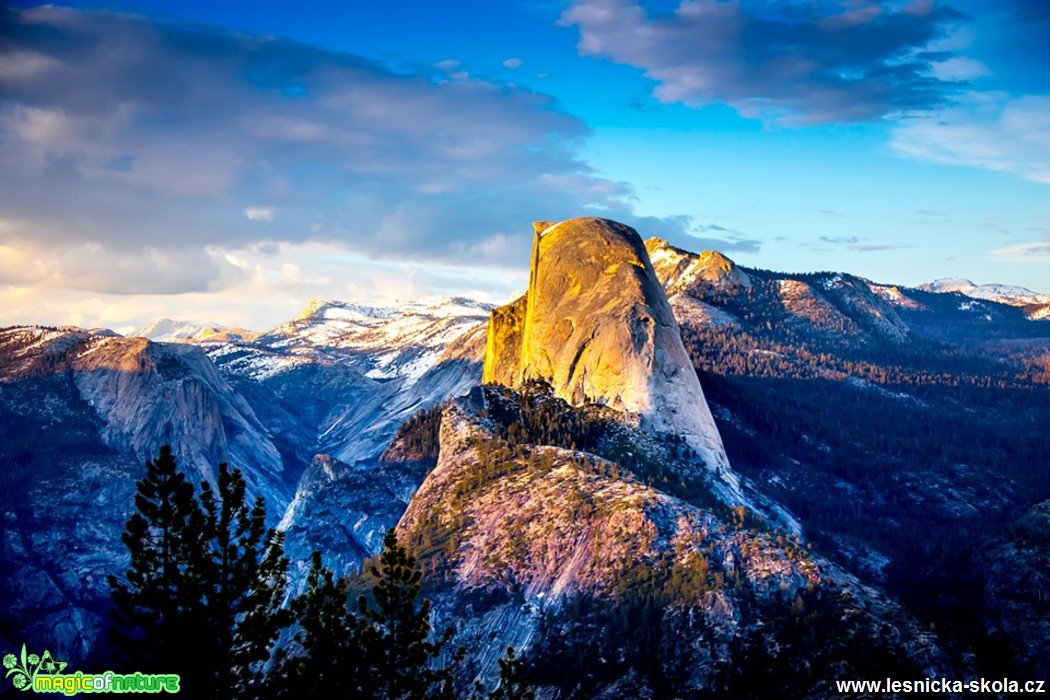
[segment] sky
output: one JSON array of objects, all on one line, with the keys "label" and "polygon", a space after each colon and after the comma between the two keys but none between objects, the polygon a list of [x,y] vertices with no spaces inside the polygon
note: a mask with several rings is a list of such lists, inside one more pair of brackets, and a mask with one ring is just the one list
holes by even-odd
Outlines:
[{"label": "sky", "polygon": [[689,250],[718,249],[741,265],[784,271],[842,270],[883,283],[915,285],[945,276],[1016,285],[1050,293],[1050,5],[1043,0],[874,2],[867,0],[530,0],[433,2],[124,0],[45,5],[29,2],[0,3],[0,325],[27,323],[127,329],[160,317],[206,320],[263,331],[295,317],[313,297],[371,303],[460,294],[502,304],[526,288],[533,221],[592,215],[615,219]]}]

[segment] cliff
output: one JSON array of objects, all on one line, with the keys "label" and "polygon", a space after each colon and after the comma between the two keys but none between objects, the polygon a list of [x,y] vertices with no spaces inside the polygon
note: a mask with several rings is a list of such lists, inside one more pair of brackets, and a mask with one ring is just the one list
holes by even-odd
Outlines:
[{"label": "cliff", "polygon": [[711,471],[719,473],[735,492],[739,490],[693,367],[681,341],[678,325],[639,233],[621,223],[586,216],[558,223],[536,222],[528,291],[524,297],[494,311],[490,319],[483,380],[516,388],[533,379],[551,384],[554,394],[577,406],[595,402],[622,412],[633,423],[648,431],[680,435]]}]

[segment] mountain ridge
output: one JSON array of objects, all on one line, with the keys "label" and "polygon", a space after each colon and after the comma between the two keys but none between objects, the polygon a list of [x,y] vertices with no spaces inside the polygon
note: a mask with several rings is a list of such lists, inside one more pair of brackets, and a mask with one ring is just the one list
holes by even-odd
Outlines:
[{"label": "mountain ridge", "polygon": [[[1039,484],[1047,452],[1034,437],[1047,418],[1038,393],[1050,382],[1050,325],[1030,321],[1025,308],[990,302],[877,283],[844,273],[777,273],[737,266],[730,258],[676,249],[652,270],[671,293],[669,302],[727,454],[761,511],[798,517],[805,530],[783,529],[775,516],[765,521],[777,537],[814,545],[820,557],[877,592],[888,590],[952,638],[964,650],[971,639],[922,607],[930,602],[919,592],[947,566],[923,541],[954,542],[946,551],[980,551],[982,533],[995,531],[1049,493]],[[328,300],[257,339],[169,345],[76,329],[20,329],[27,342],[0,343],[0,426],[4,439],[0,462],[13,490],[31,497],[3,501],[4,570],[0,590],[14,602],[2,629],[63,629],[63,647],[87,650],[104,630],[105,575],[119,569],[120,508],[94,519],[76,515],[78,493],[91,503],[128,503],[142,463],[129,447],[142,441],[127,418],[135,414],[121,393],[120,366],[154,377],[165,396],[175,422],[187,428],[218,406],[246,407],[241,415],[302,477],[283,491],[295,506],[271,513],[284,521],[295,583],[302,582],[304,558],[318,546],[338,573],[353,573],[419,496],[416,515],[431,491],[418,492],[436,465],[419,457],[414,433],[403,433],[406,419],[443,397],[459,396],[483,379],[489,307],[477,302],[451,303],[443,317],[440,302],[425,302],[411,313],[384,312],[352,317],[349,303]],[[565,497],[554,486],[578,486],[646,531],[649,514],[700,508],[729,528],[735,518],[704,499],[702,482],[683,483],[651,464],[680,458],[675,449],[618,422],[597,444],[574,432],[576,444],[552,444],[542,431],[520,449],[561,466],[532,472],[527,460],[514,469],[514,518]],[[594,588],[572,588],[549,625],[514,605],[464,633],[525,644],[507,629],[570,631],[569,611],[592,609]],[[461,617],[470,595],[515,596],[484,558],[505,555],[506,539],[486,540],[485,527],[462,531],[477,550],[465,597],[446,597],[436,610],[450,620]],[[1024,607],[972,599],[941,582],[998,635],[1023,625]],[[977,577],[1015,564],[1030,542],[993,546],[965,572]],[[484,472],[449,466],[458,484],[469,472],[486,483],[466,511],[492,523],[489,499],[499,491]],[[548,401],[520,395],[503,400],[513,416],[548,415]],[[602,405],[566,406],[572,425],[606,425]],[[461,419],[505,440],[497,416],[466,412]],[[743,658],[764,648],[750,620],[737,627],[748,641]],[[1020,660],[1038,660],[1040,645],[1009,638]],[[239,397],[224,401],[205,398],[216,377]],[[756,619],[772,622],[787,613],[765,597]],[[763,543],[771,562],[797,547]],[[417,515],[401,532],[421,546]],[[530,501],[527,483],[548,498]],[[804,589],[797,589],[805,605],[818,605]],[[75,541],[100,554],[85,558]],[[972,670],[964,654],[951,662]],[[666,535],[666,517],[651,524]],[[546,578],[535,593],[555,590]],[[65,509],[73,519],[48,519]],[[648,241],[657,253],[670,244]],[[67,562],[64,573],[47,562]],[[62,492],[44,492],[50,482]]]}]

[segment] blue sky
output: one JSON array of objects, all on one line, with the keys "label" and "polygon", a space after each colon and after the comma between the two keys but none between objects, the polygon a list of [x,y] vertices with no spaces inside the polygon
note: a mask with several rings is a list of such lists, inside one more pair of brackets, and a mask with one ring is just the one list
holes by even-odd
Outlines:
[{"label": "blue sky", "polygon": [[54,4],[14,3],[0,11],[0,292],[4,321],[127,327],[164,315],[267,328],[292,317],[314,296],[367,302],[461,292],[501,303],[525,287],[532,220],[602,214],[694,250],[717,248],[743,265],[790,271],[843,270],[879,281],[913,285],[948,275],[1050,291],[1050,12],[1044,2],[806,0],[762,2],[592,0],[428,3],[141,1]]}]

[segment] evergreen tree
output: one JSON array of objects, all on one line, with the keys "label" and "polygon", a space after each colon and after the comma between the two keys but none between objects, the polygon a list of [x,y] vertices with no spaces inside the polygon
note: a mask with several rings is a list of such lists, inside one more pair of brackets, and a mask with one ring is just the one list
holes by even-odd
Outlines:
[{"label": "evergreen tree", "polygon": [[207,484],[203,484],[200,500],[203,514],[200,537],[202,556],[192,557],[188,563],[189,571],[206,586],[199,629],[208,630],[206,640],[211,646],[206,662],[198,664],[198,669],[209,677],[214,697],[247,697],[260,685],[259,668],[269,657],[271,648],[282,628],[291,623],[290,611],[280,609],[285,589],[287,560],[283,553],[283,533],[265,529],[266,512],[263,499],[258,497],[251,508],[246,499],[246,485],[240,470],[231,470],[223,462],[218,469],[218,499]]},{"label": "evergreen tree", "polygon": [[264,666],[270,658],[276,642],[282,630],[290,626],[295,619],[292,611],[283,606],[286,591],[288,559],[283,552],[284,532],[269,530],[263,556],[243,606],[243,615],[237,623],[237,632],[230,658],[233,670],[234,696],[244,698],[269,697],[268,679],[264,672]]},{"label": "evergreen tree", "polygon": [[138,482],[135,500],[136,511],[128,519],[122,541],[128,549],[130,561],[124,582],[111,575],[107,578],[114,600],[113,621],[110,637],[117,661],[126,668],[146,672],[168,672],[182,667],[187,655],[182,643],[188,619],[187,613],[200,603],[201,593],[197,583],[187,573],[186,562],[194,549],[190,536],[191,521],[199,518],[198,504],[193,494],[193,487],[178,470],[170,447],[163,445],[157,458],[148,462],[146,476]]},{"label": "evergreen tree", "polygon": [[122,539],[129,551],[130,562],[125,581],[109,577],[115,605],[111,635],[117,659],[128,671],[179,672],[183,693],[196,698],[260,697],[263,693],[261,670],[281,629],[291,623],[291,612],[281,610],[288,562],[283,553],[283,534],[265,530],[265,505],[260,498],[251,507],[245,502],[246,488],[241,472],[219,465],[218,497],[206,483],[197,501],[192,486],[178,469],[170,447],[162,446],[159,457],[147,464],[147,477],[138,483],[135,512],[129,517]]},{"label": "evergreen tree", "polygon": [[421,573],[416,560],[399,544],[392,529],[384,538],[384,549],[377,563],[368,570],[375,581],[368,596],[359,596],[357,613],[350,611],[348,603],[348,582],[344,579],[336,580],[332,572],[323,566],[320,554],[314,551],[306,591],[291,604],[301,628],[295,638],[303,653],[283,660],[276,672],[283,697],[345,697],[399,700],[436,700],[454,697],[454,669],[463,657],[463,650],[456,650],[445,663],[441,663],[443,652],[454,631],[449,626],[438,639],[431,639],[430,600],[419,600]]},{"label": "evergreen tree", "polygon": [[487,700],[534,700],[535,692],[525,680],[523,663],[516,655],[513,647],[508,647],[504,656],[498,660],[500,671],[499,682],[496,688],[487,694]]},{"label": "evergreen tree", "polygon": [[486,693],[483,685],[476,680],[474,700],[535,700],[535,690],[526,682],[523,662],[516,654],[513,646],[508,646],[504,655],[498,661],[500,671],[498,683],[494,689]]},{"label": "evergreen tree", "polygon": [[417,561],[397,540],[393,528],[386,535],[378,566],[372,566],[370,572],[377,582],[372,589],[373,606],[363,594],[358,601],[362,621],[360,646],[369,669],[366,680],[377,684],[371,696],[396,699],[453,698],[454,666],[463,658],[463,651],[459,649],[445,666],[438,663],[454,632],[449,626],[437,640],[431,640],[430,599],[419,601],[421,573]]},{"label": "evergreen tree", "polygon": [[315,550],[311,557],[311,568],[306,580],[306,591],[292,601],[291,608],[299,625],[295,640],[303,653],[281,657],[272,676],[280,697],[353,697],[357,691],[357,678],[362,677],[361,658],[357,652],[356,641],[359,636],[360,619],[349,611],[346,578],[335,579],[333,573],[323,565],[320,552]]}]

